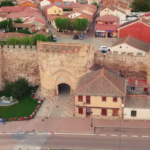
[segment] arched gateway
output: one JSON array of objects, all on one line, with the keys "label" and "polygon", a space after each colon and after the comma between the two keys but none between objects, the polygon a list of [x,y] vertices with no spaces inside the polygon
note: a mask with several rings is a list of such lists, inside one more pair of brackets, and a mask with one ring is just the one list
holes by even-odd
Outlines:
[{"label": "arched gateway", "polygon": [[41,87],[40,91],[42,96],[46,99],[48,99],[51,97],[64,93],[72,93],[75,89],[79,79],[81,77],[88,72],[88,68],[94,63],[94,54],[95,50],[93,45],[86,44],[72,43],[57,43],[49,42],[51,43],[45,42],[38,42],[37,46],[38,50],[38,61],[40,73],[40,79]]}]

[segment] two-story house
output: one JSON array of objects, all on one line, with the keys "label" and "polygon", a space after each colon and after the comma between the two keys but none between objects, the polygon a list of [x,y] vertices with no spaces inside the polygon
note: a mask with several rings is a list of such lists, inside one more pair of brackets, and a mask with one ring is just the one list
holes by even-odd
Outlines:
[{"label": "two-story house", "polygon": [[119,24],[119,18],[113,15],[107,14],[102,16],[101,16],[97,18],[96,19],[96,23],[97,23],[95,27],[95,37],[104,37],[108,38],[106,37],[111,38],[116,37],[118,36],[118,32],[117,30],[120,25]]},{"label": "two-story house", "polygon": [[105,116],[110,117],[115,116],[122,117],[123,113],[123,105],[125,102],[126,90],[125,79],[122,78],[115,72],[102,68],[102,69],[91,72],[86,74],[82,77],[80,78],[75,91],[74,93],[75,101],[75,115],[80,117],[97,116]]}]

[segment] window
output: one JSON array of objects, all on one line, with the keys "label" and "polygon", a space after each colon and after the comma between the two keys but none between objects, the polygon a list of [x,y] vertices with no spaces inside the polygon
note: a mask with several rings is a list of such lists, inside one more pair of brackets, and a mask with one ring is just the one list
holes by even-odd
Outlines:
[{"label": "window", "polygon": [[102,101],[106,101],[106,97],[102,97]]},{"label": "window", "polygon": [[79,102],[83,102],[83,96],[78,96],[78,100]]},{"label": "window", "polygon": [[113,102],[117,102],[117,97],[114,97],[113,100]]},{"label": "window", "polygon": [[131,90],[135,90],[135,87],[131,87]]},{"label": "window", "polygon": [[131,117],[136,117],[136,111],[133,111],[132,109],[131,113]]},{"label": "window", "polygon": [[104,23],[107,24],[108,24],[108,22]]},{"label": "window", "polygon": [[58,11],[61,13],[61,10]]},{"label": "window", "polygon": [[56,13],[56,10],[54,10],[54,13]]},{"label": "window", "polygon": [[90,104],[90,96],[86,96],[86,104]]},{"label": "window", "polygon": [[144,88],[144,91],[147,92],[148,90],[148,88]]},{"label": "window", "polygon": [[118,110],[113,110],[113,116],[118,116]]},{"label": "window", "polygon": [[102,109],[101,115],[106,116],[107,116],[107,109]]},{"label": "window", "polygon": [[122,46],[119,47],[122,48]]},{"label": "window", "polygon": [[79,114],[83,114],[83,108],[78,108],[78,110]]},{"label": "window", "polygon": [[111,21],[110,24],[113,24]]}]

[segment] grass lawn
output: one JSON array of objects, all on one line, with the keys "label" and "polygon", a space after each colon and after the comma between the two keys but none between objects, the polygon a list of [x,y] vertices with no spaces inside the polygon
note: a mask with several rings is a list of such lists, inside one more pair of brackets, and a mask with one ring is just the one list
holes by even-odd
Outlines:
[{"label": "grass lawn", "polygon": [[[11,106],[0,106],[0,118],[7,118],[22,117],[26,117],[30,116],[38,104],[38,101],[34,100],[33,99],[31,96],[31,91],[28,92],[23,96],[19,99],[18,100],[19,102],[18,103]],[[5,96],[5,91],[1,92],[0,93],[0,97]]]}]

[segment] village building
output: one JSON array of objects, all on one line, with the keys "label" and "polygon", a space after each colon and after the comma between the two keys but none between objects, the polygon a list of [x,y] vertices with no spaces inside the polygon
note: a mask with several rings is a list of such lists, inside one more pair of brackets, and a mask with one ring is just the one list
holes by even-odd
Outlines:
[{"label": "village building", "polygon": [[141,18],[131,21],[127,22],[121,25],[118,29],[118,37],[121,38],[125,37],[129,35],[130,35],[142,41],[150,43],[150,23],[149,19],[147,19],[140,17]]},{"label": "village building", "polygon": [[124,120],[150,120],[150,96],[136,95],[130,95],[126,97],[126,101],[124,111]]},{"label": "village building", "polygon": [[117,30],[120,25],[119,24],[119,18],[113,15],[108,14],[106,15],[101,16],[97,18],[96,19],[96,23],[97,23],[95,27],[95,37],[104,37],[108,38],[106,37],[111,38],[116,37],[118,36],[118,32]]},{"label": "village building", "polygon": [[32,1],[22,1],[22,2],[17,5],[20,6],[28,6],[37,7],[37,5]]},{"label": "village building", "polygon": [[148,83],[146,79],[137,79],[133,78],[135,79],[128,79],[127,82],[127,93],[131,95],[150,95],[150,88]]},{"label": "village building", "polygon": [[117,52],[118,54],[122,54],[121,53],[128,55],[126,54],[131,54],[135,56],[140,55],[145,56],[148,52],[149,54],[150,48],[150,44],[142,41],[133,37],[129,35],[129,36],[124,37],[117,40],[116,41],[113,45],[112,43],[111,49],[110,47],[112,53]]},{"label": "village building", "polygon": [[79,79],[76,89],[74,93],[75,97],[75,115],[81,117],[96,116],[101,117],[99,116],[111,117],[113,116],[122,117],[123,113],[123,111],[122,107],[125,103],[126,89],[125,79],[122,78],[115,72],[102,68],[102,69],[85,74],[84,76]]}]

